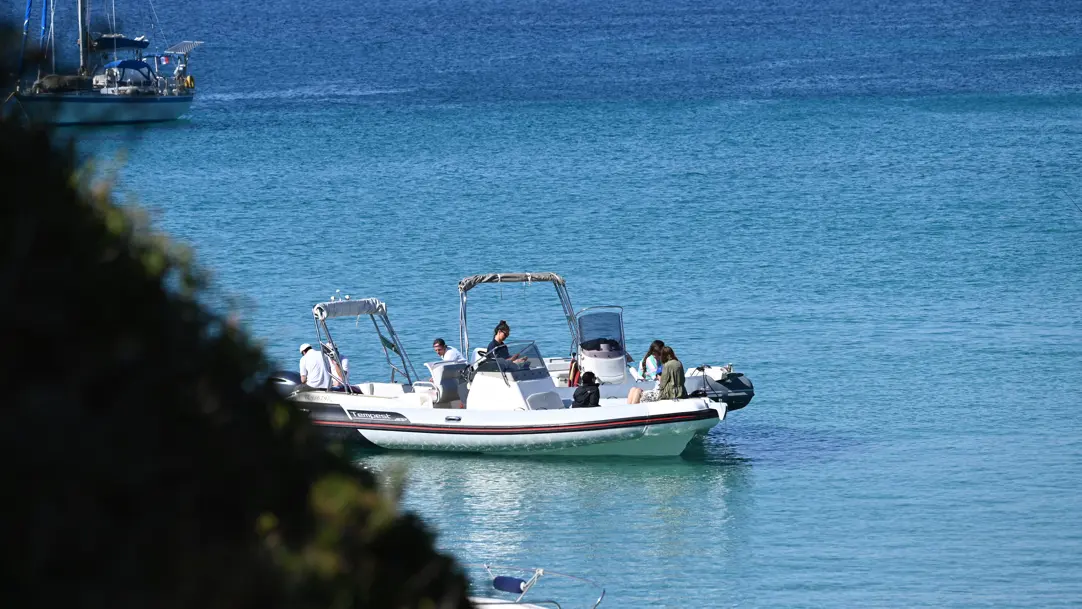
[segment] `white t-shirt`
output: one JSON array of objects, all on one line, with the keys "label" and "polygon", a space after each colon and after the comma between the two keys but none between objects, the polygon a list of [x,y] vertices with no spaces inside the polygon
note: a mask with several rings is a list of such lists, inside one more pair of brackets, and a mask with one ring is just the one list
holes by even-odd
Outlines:
[{"label": "white t-shirt", "polygon": [[459,350],[451,346],[447,346],[445,351],[441,358],[443,361],[450,362],[466,363],[466,360]]},{"label": "white t-shirt", "polygon": [[301,358],[300,363],[300,375],[306,377],[306,384],[312,387],[317,388],[325,389],[330,387],[330,379],[329,366],[327,360],[319,350],[313,348],[308,350]]}]

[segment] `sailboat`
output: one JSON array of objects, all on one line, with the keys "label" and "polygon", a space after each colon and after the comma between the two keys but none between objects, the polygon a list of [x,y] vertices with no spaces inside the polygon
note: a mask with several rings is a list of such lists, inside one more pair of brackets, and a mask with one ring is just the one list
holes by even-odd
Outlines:
[{"label": "sailboat", "polygon": [[[76,74],[57,74],[55,66],[55,49],[53,27],[56,0],[43,0],[41,10],[41,31],[38,43],[43,55],[52,56],[52,73],[47,73],[43,62],[32,85],[20,81],[14,94],[15,104],[31,123],[55,125],[126,124],[176,120],[189,111],[195,97],[195,79],[189,72],[189,55],[203,41],[182,41],[157,54],[143,54],[151,42],[144,36],[132,38],[114,32],[92,36],[89,27],[89,0],[77,0],[79,68]],[[27,0],[20,63],[20,75],[26,54],[33,0]]]}]

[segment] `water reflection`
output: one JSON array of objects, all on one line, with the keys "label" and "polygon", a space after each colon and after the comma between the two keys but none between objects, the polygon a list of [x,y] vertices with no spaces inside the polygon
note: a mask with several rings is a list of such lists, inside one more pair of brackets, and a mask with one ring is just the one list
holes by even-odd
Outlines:
[{"label": "water reflection", "polygon": [[[545,459],[404,453],[354,453],[356,464],[384,476],[400,469],[405,475],[404,509],[419,513],[439,534],[439,545],[467,562],[487,561],[538,566],[586,576],[616,578],[622,587],[652,585],[642,577],[664,578],[667,585],[693,576],[680,565],[706,558],[709,571],[726,568],[727,563],[745,553],[747,521],[751,514],[752,465],[734,448],[713,435],[690,449],[682,459]],[[706,575],[698,568],[696,578]]]}]

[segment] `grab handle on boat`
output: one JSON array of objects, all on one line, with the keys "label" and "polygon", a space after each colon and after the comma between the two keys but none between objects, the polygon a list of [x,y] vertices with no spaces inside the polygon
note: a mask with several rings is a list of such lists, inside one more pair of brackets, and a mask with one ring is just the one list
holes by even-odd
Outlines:
[{"label": "grab handle on boat", "polygon": [[446,418],[445,416],[445,421],[450,421],[457,422],[461,420],[462,419],[458,416],[447,416]]}]

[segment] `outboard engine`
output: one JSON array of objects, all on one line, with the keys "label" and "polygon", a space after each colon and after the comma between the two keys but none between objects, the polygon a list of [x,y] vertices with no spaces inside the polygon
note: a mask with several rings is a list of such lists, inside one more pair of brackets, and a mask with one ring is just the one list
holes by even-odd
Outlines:
[{"label": "outboard engine", "polygon": [[685,376],[685,387],[688,392],[689,397],[707,397],[713,401],[726,403],[726,412],[737,410],[746,406],[754,396],[754,389],[751,380],[740,372],[733,372],[731,364],[725,367],[703,365],[690,370]]},{"label": "outboard engine", "polygon": [[268,379],[269,381],[283,397],[287,397],[296,391],[302,385],[299,373],[294,371],[288,371],[280,370],[272,373]]}]

